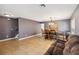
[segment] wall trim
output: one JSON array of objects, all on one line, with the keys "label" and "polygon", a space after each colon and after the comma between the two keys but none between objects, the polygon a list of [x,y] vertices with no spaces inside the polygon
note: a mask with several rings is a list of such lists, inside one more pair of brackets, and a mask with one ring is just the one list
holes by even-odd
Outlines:
[{"label": "wall trim", "polygon": [[41,33],[34,35],[22,38],[18,39],[21,40],[27,39],[32,37],[41,35]]},{"label": "wall trim", "polygon": [[[26,37],[18,39],[21,40],[27,39],[32,37],[42,35],[40,34],[42,33],[38,34]],[[6,39],[0,40],[0,42],[6,41],[14,39],[17,39],[15,38],[8,38]]]},{"label": "wall trim", "polygon": [[4,39],[0,40],[0,42],[11,40],[16,38],[6,38],[8,39]]}]

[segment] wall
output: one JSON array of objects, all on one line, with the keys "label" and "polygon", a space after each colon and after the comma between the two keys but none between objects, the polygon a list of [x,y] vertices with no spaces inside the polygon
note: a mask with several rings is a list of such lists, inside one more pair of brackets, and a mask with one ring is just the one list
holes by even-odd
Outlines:
[{"label": "wall", "polygon": [[41,27],[40,23],[39,23],[35,21],[30,20],[22,18],[19,18],[19,38],[21,38],[31,36],[37,34],[39,34],[41,31]]},{"label": "wall", "polygon": [[18,22],[17,24],[18,21],[16,19],[7,17],[1,16],[0,17],[0,39],[2,40],[3,39],[15,37],[17,35],[18,31],[17,26],[18,28]]},{"label": "wall", "polygon": [[72,15],[71,20],[74,19],[75,19],[75,34],[79,35],[79,4]]},{"label": "wall", "polygon": [[[57,20],[55,21],[58,25],[58,31],[60,31],[65,32],[70,31],[70,20]],[[45,28],[47,28],[47,26],[48,22],[45,23]]]},{"label": "wall", "polygon": [[0,39],[4,39],[7,38],[9,28],[8,30],[8,18],[4,17],[1,17],[0,15]]},{"label": "wall", "polygon": [[57,21],[58,25],[59,32],[60,31],[66,32],[70,31],[70,20],[69,19],[67,20],[63,20]]},{"label": "wall", "polygon": [[[21,38],[31,36],[37,34],[39,34],[41,31],[41,24],[38,22],[26,19],[20,18],[18,20],[14,18],[2,17],[1,15],[0,20],[0,39],[3,39],[15,37],[17,34],[18,32],[19,34],[19,38]],[[18,26],[19,26],[19,27],[18,28]]]},{"label": "wall", "polygon": [[70,21],[70,25],[71,27],[70,26],[71,34],[75,34],[75,18],[72,18]]}]

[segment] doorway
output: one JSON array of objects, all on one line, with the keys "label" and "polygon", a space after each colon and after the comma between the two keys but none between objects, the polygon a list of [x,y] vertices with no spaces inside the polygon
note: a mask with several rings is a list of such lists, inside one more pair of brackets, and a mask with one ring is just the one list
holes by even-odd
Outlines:
[{"label": "doorway", "polygon": [[9,20],[8,18],[9,24],[9,29],[8,38],[13,38],[14,37],[19,33],[19,29],[18,18],[10,18]]}]

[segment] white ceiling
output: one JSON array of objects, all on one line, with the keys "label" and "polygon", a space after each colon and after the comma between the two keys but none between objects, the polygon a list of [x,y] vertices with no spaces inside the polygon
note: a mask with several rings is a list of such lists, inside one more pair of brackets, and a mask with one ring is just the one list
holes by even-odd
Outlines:
[{"label": "white ceiling", "polygon": [[51,16],[53,20],[54,16],[55,18],[55,20],[59,20],[68,19],[70,18],[73,12],[77,6],[77,4],[46,4],[46,7],[41,7],[40,4],[4,4],[0,5],[0,13],[1,15],[5,15],[5,14],[9,15],[13,17],[22,17],[34,20],[42,22],[40,21],[49,21]]}]

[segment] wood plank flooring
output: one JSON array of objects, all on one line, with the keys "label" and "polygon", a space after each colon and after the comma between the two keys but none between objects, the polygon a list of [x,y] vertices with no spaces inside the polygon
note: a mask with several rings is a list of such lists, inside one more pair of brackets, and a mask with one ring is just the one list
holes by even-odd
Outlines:
[{"label": "wood plank flooring", "polygon": [[46,40],[41,37],[35,36],[37,37],[28,38],[30,39],[19,40],[15,40],[15,39],[2,42],[0,42],[0,55],[43,55],[48,49],[51,45],[52,44],[56,42],[53,40]]}]

